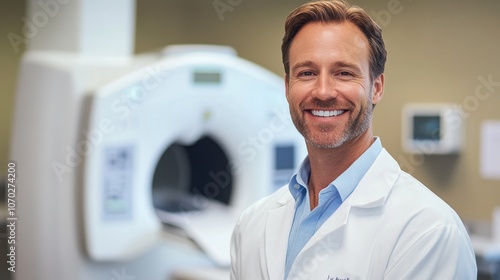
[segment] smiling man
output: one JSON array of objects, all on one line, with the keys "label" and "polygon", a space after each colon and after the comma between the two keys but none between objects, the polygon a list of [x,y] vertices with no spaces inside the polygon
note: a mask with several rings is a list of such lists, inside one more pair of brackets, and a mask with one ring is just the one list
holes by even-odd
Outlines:
[{"label": "smiling man", "polygon": [[231,246],[231,279],[268,279],[272,280],[297,279],[475,279],[477,275],[475,256],[467,233],[460,219],[453,209],[410,175],[402,171],[397,163],[382,146],[381,139],[372,135],[372,111],[383,96],[385,79],[384,74],[386,52],[380,28],[362,9],[342,1],[315,1],[303,5],[291,12],[286,21],[282,49],[285,77],[286,94],[293,122],[304,138],[308,149],[308,156],[288,184],[273,194],[257,202],[243,213],[234,230]]}]

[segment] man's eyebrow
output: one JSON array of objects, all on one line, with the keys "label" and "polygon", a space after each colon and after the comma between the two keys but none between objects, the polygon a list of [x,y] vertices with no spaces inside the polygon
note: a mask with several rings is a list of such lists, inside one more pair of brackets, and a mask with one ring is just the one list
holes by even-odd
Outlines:
[{"label": "man's eyebrow", "polygon": [[334,63],[334,64],[336,67],[345,68],[349,68],[355,70],[361,71],[361,70],[360,66],[356,64],[343,61],[339,61]]},{"label": "man's eyebrow", "polygon": [[[361,67],[359,65],[345,61],[337,61],[332,65],[338,68],[347,68],[359,71],[361,71]],[[295,64],[291,67],[292,72],[293,71],[298,68],[305,67],[311,67],[316,65],[317,64],[310,60],[306,60],[306,61],[299,62]]]},{"label": "man's eyebrow", "polygon": [[315,63],[309,60],[307,60],[305,61],[299,62],[293,65],[291,68],[292,71],[298,68],[305,67],[310,67],[315,65]]}]

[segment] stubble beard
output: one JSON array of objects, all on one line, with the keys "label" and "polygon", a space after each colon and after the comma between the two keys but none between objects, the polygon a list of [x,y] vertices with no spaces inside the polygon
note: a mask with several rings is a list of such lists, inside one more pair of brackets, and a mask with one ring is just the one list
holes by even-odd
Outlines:
[{"label": "stubble beard", "polygon": [[[337,148],[361,135],[369,129],[372,120],[373,106],[367,102],[355,116],[351,116],[344,130],[337,136],[333,134],[332,125],[328,124],[320,125],[319,130],[320,134],[311,132],[310,127],[306,125],[303,114],[301,116],[302,109],[298,111],[290,105],[290,111],[293,123],[297,129],[302,135],[309,146],[321,149],[330,149]],[[327,108],[332,106],[331,102],[336,102],[335,100],[329,101],[324,101],[318,100],[313,103],[318,103],[319,107]],[[331,104],[325,104],[324,103],[328,102]],[[319,104],[324,104],[323,107]],[[351,109],[349,112],[353,112]],[[370,95],[369,94],[371,100],[371,93]]]}]

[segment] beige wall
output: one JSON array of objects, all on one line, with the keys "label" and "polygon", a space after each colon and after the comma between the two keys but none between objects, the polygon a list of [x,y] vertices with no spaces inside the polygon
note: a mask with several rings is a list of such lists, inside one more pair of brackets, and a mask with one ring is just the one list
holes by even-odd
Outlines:
[{"label": "beige wall", "polygon": [[[386,67],[386,89],[383,101],[376,109],[374,128],[375,134],[381,136],[384,145],[403,166],[409,172],[420,180],[455,208],[464,219],[490,219],[493,206],[500,206],[500,181],[484,180],[479,174],[480,124],[485,119],[500,119],[500,87],[495,87],[489,97],[474,104],[474,92],[479,83],[478,76],[500,82],[500,1],[492,0],[469,1],[431,0],[390,0],[374,1],[353,1],[374,15],[379,15],[379,22],[384,28],[384,34],[389,55]],[[138,16],[136,43],[137,52],[151,51],[172,44],[197,43],[231,45],[238,51],[239,55],[282,75],[280,47],[284,19],[292,8],[306,1],[290,0],[231,0],[202,1],[196,0],[137,0]],[[401,144],[401,107],[408,102],[451,102],[463,105],[467,115],[465,119],[466,127],[465,150],[458,156],[438,156],[412,157],[402,151]],[[0,94],[1,98],[0,139],[0,166],[6,166],[14,90],[20,56],[15,54],[6,37],[7,32],[21,33],[24,5],[23,1],[9,1],[12,7],[1,7],[0,14],[1,21],[0,32],[4,38],[0,44]],[[238,4],[232,10],[224,12],[220,18],[212,3],[230,3]],[[0,175],[5,174],[5,168],[0,168]]]}]

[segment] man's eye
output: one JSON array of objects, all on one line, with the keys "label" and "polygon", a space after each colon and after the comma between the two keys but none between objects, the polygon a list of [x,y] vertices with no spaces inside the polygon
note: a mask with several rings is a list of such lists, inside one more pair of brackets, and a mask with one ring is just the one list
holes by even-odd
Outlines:
[{"label": "man's eye", "polygon": [[343,71],[338,74],[341,76],[352,76],[352,73],[345,71]]},{"label": "man's eye", "polygon": [[300,73],[299,72],[299,76],[312,76],[315,74],[311,71],[304,71]]}]

